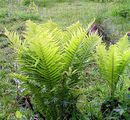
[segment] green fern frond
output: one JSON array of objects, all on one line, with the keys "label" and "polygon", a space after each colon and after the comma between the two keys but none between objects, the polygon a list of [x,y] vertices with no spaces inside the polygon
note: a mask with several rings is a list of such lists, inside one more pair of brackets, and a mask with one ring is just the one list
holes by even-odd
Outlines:
[{"label": "green fern frond", "polygon": [[[50,42],[46,41],[46,39],[50,39],[50,37],[46,36],[42,39],[40,38],[41,36],[38,37],[38,38],[31,43],[26,51],[23,51],[23,56],[22,61],[23,59],[24,64],[23,68],[27,71],[25,72],[29,71],[28,68],[31,69],[32,72],[39,74],[43,79],[43,84],[44,82],[44,81],[49,83],[50,84],[55,85],[52,83],[55,83],[56,84],[58,80],[59,80],[61,67],[60,62],[61,56],[59,51],[59,47],[54,42]],[[30,61],[28,62],[27,62],[28,60]],[[31,59],[32,62],[30,62]],[[30,54],[31,53],[33,54]],[[37,75],[36,76],[37,78]]]},{"label": "green fern frond", "polygon": [[125,68],[128,64],[130,61],[130,49],[128,39],[126,36],[123,38],[118,42],[114,45],[111,45],[108,50],[105,49],[105,45],[103,44],[102,44],[97,47],[96,54],[96,60],[100,70],[101,75],[104,79],[105,80],[107,81],[109,86],[111,89],[111,95],[113,96],[116,89],[116,86],[118,82],[121,75],[122,75]]},{"label": "green fern frond", "polygon": [[21,48],[22,42],[19,37],[19,35],[15,32],[9,32],[9,31],[5,29],[5,34],[8,38],[10,41],[10,48],[12,45],[14,50],[15,49],[17,51]]},{"label": "green fern frond", "polygon": [[117,45],[121,50],[122,48],[122,51],[129,49],[127,48],[130,47],[130,42],[129,44],[128,36],[126,34],[125,36],[121,38],[117,44]]},{"label": "green fern frond", "polygon": [[25,76],[21,74],[15,73],[11,73],[10,76],[11,78],[15,78],[21,80],[22,81],[26,81],[28,78],[28,76]]},{"label": "green fern frond", "polygon": [[83,69],[81,66],[82,66],[86,67],[84,66],[85,62],[90,61],[88,60],[93,58],[90,56],[94,56],[92,55],[94,50],[95,50],[96,46],[101,43],[101,38],[95,34],[91,35],[93,36],[85,36],[81,44],[79,51],[77,53],[77,57],[76,61],[78,62],[79,60],[79,66]]},{"label": "green fern frond", "polygon": [[71,38],[69,42],[65,44],[65,53],[63,55],[64,65],[65,63],[64,67],[65,65],[65,70],[69,68],[70,65],[72,65],[72,63],[76,55],[77,51],[78,51],[81,44],[84,38],[86,33],[81,29],[76,30],[78,31],[72,32],[72,34]]},{"label": "green fern frond", "polygon": [[64,32],[64,39],[63,37],[64,41],[65,42],[69,42],[71,39],[74,33],[75,34],[79,29],[83,29],[80,23],[79,22],[75,22],[77,23],[70,25],[72,26],[67,27],[65,31]]}]

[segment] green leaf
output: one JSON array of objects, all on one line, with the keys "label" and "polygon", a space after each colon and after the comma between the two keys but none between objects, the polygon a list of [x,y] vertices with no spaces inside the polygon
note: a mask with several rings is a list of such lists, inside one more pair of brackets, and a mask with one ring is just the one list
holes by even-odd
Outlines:
[{"label": "green leaf", "polygon": [[20,111],[16,111],[15,115],[17,119],[18,117],[19,119],[22,118],[22,115]]}]

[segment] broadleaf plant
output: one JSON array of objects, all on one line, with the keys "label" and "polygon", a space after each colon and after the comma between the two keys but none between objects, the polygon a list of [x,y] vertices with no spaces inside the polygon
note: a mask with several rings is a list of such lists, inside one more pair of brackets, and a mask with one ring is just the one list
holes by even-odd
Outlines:
[{"label": "broadleaf plant", "polygon": [[100,73],[103,79],[106,80],[108,85],[110,89],[110,93],[111,97],[115,97],[114,96],[116,89],[117,85],[120,79],[120,77],[123,73],[126,67],[130,62],[130,44],[128,40],[128,38],[129,37],[125,36],[119,40],[116,44],[110,46],[107,50],[105,44],[101,44],[97,46],[96,53],[96,61],[100,70]]},{"label": "broadleaf plant", "polygon": [[59,119],[65,120],[70,119],[76,116],[76,119],[79,119],[80,113],[76,107],[76,103],[79,95],[82,94],[79,87],[78,82],[83,80],[79,79],[80,74],[78,73],[82,70],[83,71],[86,65],[88,60],[92,57],[92,53],[94,49],[100,41],[100,37],[95,34],[89,37],[86,33],[88,32],[78,22],[63,30],[55,23],[51,21],[43,24],[36,24],[30,21],[29,20],[26,24],[27,27],[25,32],[23,35],[25,40],[20,40],[17,34],[6,31],[6,34],[8,37],[12,47],[13,47],[17,54],[17,59],[19,63],[20,70],[22,75],[27,76],[24,82],[27,86],[33,96],[34,105],[37,110],[48,120],[55,120]]}]

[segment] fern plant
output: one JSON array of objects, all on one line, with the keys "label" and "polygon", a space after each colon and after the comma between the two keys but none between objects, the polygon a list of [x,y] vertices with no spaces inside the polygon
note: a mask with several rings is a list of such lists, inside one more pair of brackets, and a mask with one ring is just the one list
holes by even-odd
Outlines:
[{"label": "fern plant", "polygon": [[111,98],[112,97],[114,97],[114,94],[116,90],[116,87],[120,79],[120,77],[123,73],[125,69],[125,68],[130,62],[130,45],[128,39],[127,35],[126,37],[125,35],[123,38],[119,40],[120,41],[115,44],[110,46],[108,50],[106,48],[104,44],[99,45],[96,50],[96,59],[98,66],[100,70],[101,76],[102,76],[104,80],[106,80],[110,89]]},{"label": "fern plant", "polygon": [[26,25],[27,26],[26,31],[23,35],[25,39],[21,41],[19,37],[15,32],[9,33],[11,32],[6,31],[6,35],[8,36],[10,43],[11,47],[16,51],[17,55],[17,59],[19,63],[21,74],[25,76],[24,82],[27,87],[31,92],[33,96],[33,100],[35,104],[35,108],[39,110],[43,114],[47,120],[68,119],[74,118],[72,117],[77,115],[77,120],[80,115],[76,107],[76,103],[79,95],[82,93],[78,84],[79,80],[80,82],[79,76],[80,71],[84,69],[87,62],[91,56],[91,54],[95,47],[100,41],[100,37],[95,34],[91,36],[86,36],[86,31],[78,22],[72,25],[63,31],[58,25],[50,21],[44,24],[36,24],[30,21],[28,21]]}]

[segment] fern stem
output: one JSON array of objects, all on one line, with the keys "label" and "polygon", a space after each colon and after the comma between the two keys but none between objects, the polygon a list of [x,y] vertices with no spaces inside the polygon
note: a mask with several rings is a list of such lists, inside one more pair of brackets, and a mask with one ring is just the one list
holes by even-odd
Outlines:
[{"label": "fern stem", "polygon": [[62,101],[61,108],[61,113],[62,111],[61,115],[61,119],[63,120],[64,119],[64,115],[65,111],[64,109],[64,105],[63,101],[64,103],[65,90],[65,77],[62,81],[62,94],[63,92],[62,96],[61,101],[62,99],[61,103]]},{"label": "fern stem", "polygon": [[114,50],[112,53],[112,66],[111,79],[111,97],[114,97],[115,88],[113,87],[115,87],[114,82]]},{"label": "fern stem", "polygon": [[61,118],[60,116],[61,120],[64,120],[65,116],[65,108],[64,104],[66,91],[65,85],[66,83],[66,73],[64,73],[61,85],[62,89],[61,87],[61,94],[62,92],[61,97]]}]

